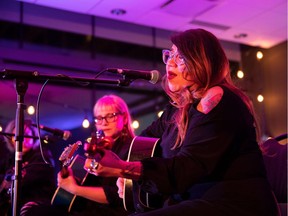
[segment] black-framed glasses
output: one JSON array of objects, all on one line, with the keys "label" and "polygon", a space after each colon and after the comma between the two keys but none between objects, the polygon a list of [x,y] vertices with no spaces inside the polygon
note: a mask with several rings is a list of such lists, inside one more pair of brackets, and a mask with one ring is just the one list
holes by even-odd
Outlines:
[{"label": "black-framed glasses", "polygon": [[168,60],[172,59],[172,57],[174,61],[177,65],[178,66],[185,64],[185,60],[184,59],[178,52],[174,52],[174,54],[172,51],[165,49],[163,50],[162,51],[162,58],[164,63],[167,64]]},{"label": "black-framed glasses", "polygon": [[124,114],[119,112],[117,113],[110,113],[103,117],[102,116],[98,116],[94,117],[94,122],[99,125],[102,124],[104,119],[105,119],[106,122],[109,123],[115,122],[117,120],[117,116],[120,115]]}]

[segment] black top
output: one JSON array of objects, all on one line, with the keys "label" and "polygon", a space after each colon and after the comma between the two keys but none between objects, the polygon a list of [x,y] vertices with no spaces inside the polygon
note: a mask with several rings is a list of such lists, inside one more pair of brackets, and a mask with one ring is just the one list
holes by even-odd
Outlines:
[{"label": "black top", "polygon": [[[200,215],[204,208],[209,206],[222,212],[226,212],[226,215],[270,215],[276,215],[276,205],[266,179],[266,175],[261,152],[256,141],[256,136],[253,118],[246,106],[239,97],[226,88],[222,87],[224,91],[223,97],[217,106],[206,115],[196,110],[197,103],[191,105],[189,112],[189,122],[187,132],[182,146],[175,150],[171,150],[176,138],[177,128],[171,121],[176,108],[171,105],[167,107],[161,118],[152,123],[141,135],[161,138],[161,144],[162,158],[152,157],[143,160],[143,177],[141,183],[142,189],[153,193],[159,193],[170,197],[169,203],[180,203],[185,200],[192,200],[194,204],[190,204],[188,209],[184,210],[187,215],[194,211],[193,208],[198,208]],[[194,205],[198,199],[202,200],[200,205]],[[169,215],[173,215],[171,210]]]},{"label": "black top", "polygon": [[[123,200],[119,197],[117,192],[118,188],[116,182],[118,178],[112,177],[104,177],[96,176],[92,174],[89,174],[86,179],[84,185],[95,186],[99,186],[103,187],[106,196],[109,204],[103,204],[91,201],[92,200],[85,199],[85,206],[78,211],[75,211],[70,214],[74,215],[82,215],[80,216],[89,215],[107,215],[111,216],[115,215],[120,216],[129,214],[124,208],[123,204]],[[129,149],[131,141],[132,141],[132,137],[126,136],[122,136],[115,141],[111,150],[116,154],[123,160],[127,159]]]}]

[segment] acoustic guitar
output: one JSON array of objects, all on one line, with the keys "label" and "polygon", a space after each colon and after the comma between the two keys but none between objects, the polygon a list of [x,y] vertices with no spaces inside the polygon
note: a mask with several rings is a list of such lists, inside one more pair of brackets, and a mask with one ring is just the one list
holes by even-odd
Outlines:
[{"label": "acoustic guitar", "polygon": [[[149,194],[142,191],[140,189],[134,181],[130,179],[124,179],[123,198],[123,204],[126,211],[131,212],[142,212],[157,208],[159,208],[162,204],[162,198],[158,196]],[[154,156],[156,145],[160,138],[155,138],[136,136],[131,142],[128,154],[127,161],[135,161]],[[93,174],[93,169],[90,169],[90,161],[87,165],[86,163],[85,166],[89,172],[89,173]],[[95,152],[93,146],[88,148],[93,149],[91,152]],[[93,156],[89,157],[93,159]]]},{"label": "acoustic guitar", "polygon": [[[73,144],[66,147],[59,158],[60,164],[61,162],[61,167],[62,167],[60,171],[62,178],[65,178],[69,176],[68,168],[69,166],[72,170],[75,178],[78,184],[82,185],[84,182],[88,174],[89,173],[85,170],[83,168],[86,158],[76,155],[74,158],[74,154],[78,148],[78,147],[83,144],[79,141],[77,141],[77,142]],[[58,206],[65,209],[69,212],[72,210],[72,207],[76,200],[77,196],[65,190],[60,187],[58,187],[55,192],[51,200],[51,205]]]},{"label": "acoustic guitar", "polygon": [[[69,176],[68,167],[72,169],[74,177],[79,185],[84,185],[85,182],[90,172],[86,171],[84,167],[87,158],[76,155],[73,160],[73,155],[78,148],[78,147],[83,144],[79,141],[65,148],[59,159],[62,167],[60,172],[63,179]],[[55,192],[52,198],[51,203],[52,205],[59,206],[63,209],[66,209],[68,213],[74,210],[78,210],[82,207],[86,200],[84,197],[80,197],[65,190],[60,187],[58,187]],[[95,133],[96,134],[92,133],[91,137],[86,140],[88,141],[84,143],[85,156],[88,158],[94,158],[97,149],[105,148],[110,149],[112,145],[112,140],[110,137],[106,137],[103,131],[100,130]]]},{"label": "acoustic guitar", "polygon": [[[140,190],[140,189],[137,185],[137,183],[130,179],[124,179],[123,202],[124,207],[126,211],[133,212],[142,212],[153,209],[159,207],[159,201],[160,201],[159,197],[155,197],[155,196],[144,192]],[[129,149],[127,161],[137,161],[146,158],[154,156],[156,146],[160,138],[156,138],[136,136],[132,141]]]}]

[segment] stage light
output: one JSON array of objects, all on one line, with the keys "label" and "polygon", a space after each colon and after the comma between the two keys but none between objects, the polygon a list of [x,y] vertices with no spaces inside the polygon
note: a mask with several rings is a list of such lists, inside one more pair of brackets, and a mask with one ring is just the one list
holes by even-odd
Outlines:
[{"label": "stage light", "polygon": [[260,103],[263,102],[264,98],[264,96],[260,94],[257,96],[258,103],[259,101]]},{"label": "stage light", "polygon": [[34,115],[35,111],[35,107],[33,105],[29,105],[27,109],[27,113],[30,115]]},{"label": "stage light", "polygon": [[238,70],[237,72],[237,76],[240,80],[241,79],[244,77],[244,72],[242,70]]},{"label": "stage light", "polygon": [[85,117],[82,123],[82,127],[85,128],[89,128],[90,124],[89,120]]},{"label": "stage light", "polygon": [[132,123],[132,128],[136,129],[139,128],[140,125],[138,121],[136,120],[135,119]]},{"label": "stage light", "polygon": [[260,60],[262,59],[264,55],[263,54],[261,51],[258,51],[256,54],[257,59]]}]

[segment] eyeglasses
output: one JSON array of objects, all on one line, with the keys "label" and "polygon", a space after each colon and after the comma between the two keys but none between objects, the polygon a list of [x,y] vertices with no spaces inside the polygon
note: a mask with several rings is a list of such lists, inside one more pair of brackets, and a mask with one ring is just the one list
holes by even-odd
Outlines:
[{"label": "eyeglasses", "polygon": [[185,60],[184,59],[178,52],[174,52],[174,54],[172,51],[168,50],[162,50],[162,55],[163,61],[166,65],[168,61],[169,60],[173,58],[174,61],[177,65],[178,66],[185,64]]},{"label": "eyeglasses", "polygon": [[94,117],[94,122],[99,125],[102,124],[104,119],[105,119],[107,123],[111,123],[116,121],[116,117],[119,115],[121,115],[124,113],[110,113],[105,116],[103,118],[102,116],[98,116]]}]

